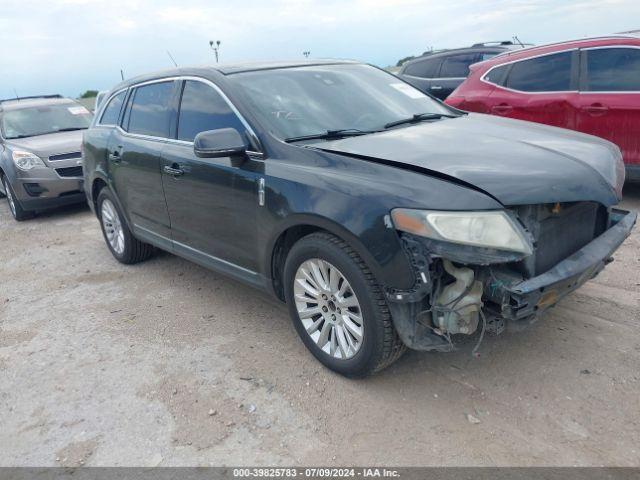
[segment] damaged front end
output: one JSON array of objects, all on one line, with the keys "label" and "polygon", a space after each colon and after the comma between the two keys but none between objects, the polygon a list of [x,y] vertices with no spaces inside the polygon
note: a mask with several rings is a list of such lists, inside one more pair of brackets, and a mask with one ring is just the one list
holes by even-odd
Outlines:
[{"label": "damaged front end", "polygon": [[451,351],[457,342],[477,332],[499,334],[506,328],[520,328],[533,322],[546,310],[600,272],[612,260],[611,255],[629,235],[636,220],[636,213],[606,208],[594,202],[574,202],[570,203],[520,206],[505,211],[505,217],[512,221],[523,245],[518,245],[517,240],[505,244],[510,250],[494,247],[502,240],[498,239],[488,247],[475,244],[447,241],[436,228],[418,226],[417,216],[392,216],[394,225],[399,231],[403,247],[412,264],[416,279],[412,290],[385,289],[395,326],[403,342],[410,348],[418,350]]}]

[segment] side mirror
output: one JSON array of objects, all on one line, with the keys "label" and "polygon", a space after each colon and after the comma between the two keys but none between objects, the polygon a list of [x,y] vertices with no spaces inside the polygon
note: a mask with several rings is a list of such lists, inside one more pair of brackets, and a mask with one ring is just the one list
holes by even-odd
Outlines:
[{"label": "side mirror", "polygon": [[201,132],[197,134],[194,140],[194,152],[197,157],[206,158],[233,157],[244,157],[247,150],[247,144],[239,132],[232,127]]}]

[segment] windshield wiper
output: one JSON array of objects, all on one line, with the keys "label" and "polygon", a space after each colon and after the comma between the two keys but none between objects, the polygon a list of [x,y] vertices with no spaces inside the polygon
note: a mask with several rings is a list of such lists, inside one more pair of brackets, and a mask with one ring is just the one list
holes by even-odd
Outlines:
[{"label": "windshield wiper", "polygon": [[322,133],[300,136],[286,138],[284,141],[288,143],[307,140],[324,139],[337,139],[352,136],[357,136],[369,134],[378,132],[378,130],[372,130],[368,131],[350,128],[350,129],[327,130],[326,132]]},{"label": "windshield wiper", "polygon": [[384,126],[385,129],[391,128],[395,126],[406,124],[415,123],[428,120],[436,120],[442,118],[456,118],[460,115],[454,115],[439,113],[421,113],[419,114],[415,114],[411,117],[387,123]]}]

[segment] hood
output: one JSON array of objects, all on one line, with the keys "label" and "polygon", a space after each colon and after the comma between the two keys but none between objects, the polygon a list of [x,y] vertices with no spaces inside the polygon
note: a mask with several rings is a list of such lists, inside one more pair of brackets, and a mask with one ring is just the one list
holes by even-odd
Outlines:
[{"label": "hood", "polygon": [[514,205],[582,201],[596,201],[607,206],[615,204],[621,199],[624,171],[620,150],[613,144],[599,138],[545,125],[478,114],[470,114],[456,118],[427,122],[374,134],[314,144],[310,147],[403,168],[411,169],[443,178],[481,190],[506,205]]},{"label": "hood", "polygon": [[48,163],[48,157],[52,155],[76,152],[80,152],[83,134],[84,130],[76,130],[78,131],[61,132],[36,136],[20,139],[7,140],[7,145],[13,149],[22,149],[34,153]]}]

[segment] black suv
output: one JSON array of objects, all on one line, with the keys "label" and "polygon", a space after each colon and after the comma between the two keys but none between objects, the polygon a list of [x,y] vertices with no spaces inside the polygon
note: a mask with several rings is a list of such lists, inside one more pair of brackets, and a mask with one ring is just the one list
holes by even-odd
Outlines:
[{"label": "black suv", "polygon": [[472,64],[486,60],[506,51],[516,48],[522,48],[525,44],[517,44],[511,41],[504,41],[500,42],[475,43],[472,47],[428,52],[403,64],[397,75],[422,91],[442,100],[446,99],[469,75],[469,68]]},{"label": "black suv", "polygon": [[441,104],[390,74],[367,64],[328,62],[181,68],[128,80],[108,93],[84,139],[86,197],[99,218],[108,248],[120,263],[138,263],[159,247],[267,291],[287,303],[295,328],[310,351],[325,365],[345,375],[362,376],[387,366],[406,349],[448,351],[460,340],[489,331],[499,333],[507,322],[524,325],[598,273],[630,232],[636,215],[612,208],[620,199],[624,175],[619,148],[602,139],[540,125],[460,112]]}]

